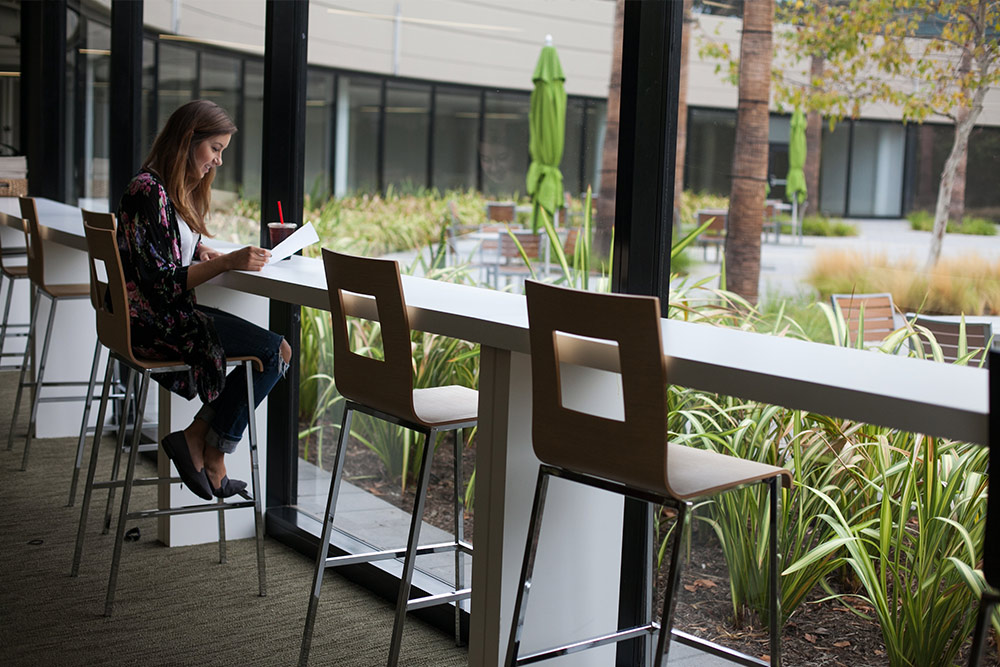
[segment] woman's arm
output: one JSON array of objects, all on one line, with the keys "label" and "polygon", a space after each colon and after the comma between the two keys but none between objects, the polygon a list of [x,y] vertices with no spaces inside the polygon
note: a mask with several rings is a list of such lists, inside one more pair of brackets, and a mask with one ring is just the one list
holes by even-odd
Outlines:
[{"label": "woman's arm", "polygon": [[[187,289],[192,289],[222,273],[231,270],[260,271],[266,263],[271,254],[268,250],[252,246],[247,246],[225,254],[218,254],[215,250],[213,255],[204,261],[191,264],[187,269]],[[199,255],[203,257],[210,254],[206,252]]]}]

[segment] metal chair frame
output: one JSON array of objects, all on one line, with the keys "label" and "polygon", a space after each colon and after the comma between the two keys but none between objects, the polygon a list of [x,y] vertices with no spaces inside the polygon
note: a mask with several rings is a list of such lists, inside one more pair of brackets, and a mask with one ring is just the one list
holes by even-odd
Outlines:
[{"label": "metal chair frame", "polygon": [[[27,258],[27,252],[25,248],[0,248],[0,287],[5,281],[7,288],[2,323],[0,327],[0,359],[7,357],[22,357],[23,353],[15,352],[4,352],[3,348],[8,336],[15,337],[27,337],[29,323],[9,323],[9,316],[15,284],[19,280],[28,278],[27,265],[10,266],[5,264],[5,260],[13,258]],[[23,220],[0,212],[0,226],[12,227],[9,223],[13,219],[20,219],[23,230]],[[10,366],[3,366],[4,369],[20,369],[19,365],[15,364]],[[18,330],[8,334],[8,329]]]},{"label": "metal chair frame", "polygon": [[[660,667],[666,662],[671,636],[681,636],[685,643],[697,645],[703,650],[745,665],[764,665],[768,663],[673,629],[672,624],[681,572],[682,544],[694,502],[658,494],[556,466],[540,464],[528,527],[526,544],[514,609],[514,618],[504,664],[508,667],[530,664],[640,637],[645,638],[648,656],[652,638],[658,636],[654,665]],[[595,637],[519,656],[521,638],[549,481],[553,476],[655,505],[665,505],[678,511],[660,623],[647,617],[642,624]],[[771,665],[780,664],[780,582],[778,566],[777,520],[778,512],[777,476],[760,481],[768,487],[769,493],[769,617]],[[633,564],[643,572],[643,591],[653,590],[652,559],[653,548],[651,531],[647,531],[647,542],[642,562]],[[650,606],[643,604],[648,614]]]},{"label": "metal chair frame", "polygon": [[[188,370],[189,366],[180,362],[137,359],[131,352],[130,325],[120,258],[117,251],[114,217],[110,214],[93,214],[85,221],[91,276],[91,292],[97,308],[98,332],[101,343],[108,347],[109,354],[83,498],[71,572],[71,576],[79,575],[91,499],[94,490],[106,488],[109,492],[103,532],[108,533],[114,490],[123,487],[104,613],[106,617],[112,615],[126,524],[131,520],[209,512],[218,512],[220,563],[226,563],[225,511],[246,508],[254,509],[259,595],[266,596],[266,582],[263,537],[264,529],[258,454],[258,436],[254,409],[249,409],[248,421],[252,496],[244,491],[242,501],[227,502],[224,498],[212,503],[134,511],[130,510],[131,495],[134,485],[165,485],[180,482],[180,477],[135,478],[135,467],[139,452],[144,410],[150,379],[155,374]],[[126,428],[119,427],[111,478],[100,483],[95,480],[105,419],[116,362],[128,370],[124,384],[125,404],[135,394],[135,418],[124,479],[119,479],[120,456],[124,448]],[[227,358],[227,365],[244,365],[248,406],[255,406],[252,369],[262,365],[255,357]],[[95,266],[97,260],[104,262],[108,277],[106,283],[99,278]]]}]

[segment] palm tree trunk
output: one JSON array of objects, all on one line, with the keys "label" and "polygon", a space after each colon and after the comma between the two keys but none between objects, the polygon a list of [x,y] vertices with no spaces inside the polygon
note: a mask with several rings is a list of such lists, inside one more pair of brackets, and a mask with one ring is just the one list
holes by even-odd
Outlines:
[{"label": "palm tree trunk", "polygon": [[617,154],[619,135],[619,123],[621,80],[621,66],[624,12],[624,0],[616,0],[616,5],[612,46],[612,62],[608,93],[604,143],[602,154],[600,187],[597,202],[596,220],[592,252],[596,258],[605,259],[610,256],[611,239],[615,216],[615,198],[617,183]]},{"label": "palm tree trunk", "polygon": [[741,37],[739,95],[725,259],[728,288],[753,303],[757,302],[760,267],[760,248],[767,175],[769,106],[772,53],[772,26],[775,0],[747,0],[744,4],[743,28]]}]

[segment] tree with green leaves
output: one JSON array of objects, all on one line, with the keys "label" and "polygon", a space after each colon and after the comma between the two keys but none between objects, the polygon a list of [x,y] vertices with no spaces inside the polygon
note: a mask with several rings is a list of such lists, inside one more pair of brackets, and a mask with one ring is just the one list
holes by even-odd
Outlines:
[{"label": "tree with green leaves", "polygon": [[[950,119],[955,125],[954,140],[940,178],[928,265],[938,262],[949,216],[962,210],[951,203],[967,154],[969,137],[981,113],[987,90],[1000,81],[1000,3],[995,0],[801,0],[783,3],[781,19],[793,25],[779,36],[788,54],[799,60],[820,56],[825,60],[822,71],[811,75],[807,86],[777,76],[776,99],[782,103],[822,112],[831,123],[848,116],[859,117],[863,104],[888,103],[898,108],[904,121],[922,122],[936,116]],[[964,181],[959,184],[959,191],[964,193]]]}]

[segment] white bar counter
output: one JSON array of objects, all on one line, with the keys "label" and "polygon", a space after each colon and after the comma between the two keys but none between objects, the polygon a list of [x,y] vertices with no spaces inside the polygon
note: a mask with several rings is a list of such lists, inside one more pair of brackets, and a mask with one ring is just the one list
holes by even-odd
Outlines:
[{"label": "white bar counter", "polygon": [[[665,361],[671,383],[846,418],[977,443],[988,443],[987,371],[672,320],[662,320]],[[480,422],[477,446],[476,525],[469,663],[478,666],[502,664],[537,467],[530,445],[531,403],[529,342],[525,301],[523,296],[405,276],[402,283],[413,328],[480,343]],[[616,619],[622,500],[588,489],[566,488],[553,482],[526,623],[523,649],[530,651],[558,641],[613,629]],[[238,292],[324,309],[329,308],[321,260],[295,257],[257,272],[231,272],[215,278],[210,284]],[[622,399],[594,372],[592,378],[583,373],[573,388],[576,400],[608,405]],[[575,655],[573,664],[611,664],[613,646]],[[49,224],[45,210],[39,201],[42,224]]]}]

